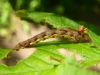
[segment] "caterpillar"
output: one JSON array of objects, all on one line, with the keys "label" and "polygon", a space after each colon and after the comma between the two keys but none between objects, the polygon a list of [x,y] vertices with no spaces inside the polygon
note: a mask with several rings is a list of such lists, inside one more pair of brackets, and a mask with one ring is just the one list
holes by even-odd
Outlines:
[{"label": "caterpillar", "polygon": [[53,38],[57,37],[62,38],[66,38],[75,42],[77,42],[81,40],[88,40],[87,35],[85,35],[85,29],[87,29],[83,27],[85,26],[79,26],[78,29],[78,31],[72,30],[74,29],[63,28],[59,30],[55,29],[50,30],[46,31],[43,32],[31,38],[17,44],[14,48],[14,50],[18,51],[19,50],[22,48],[27,48],[31,46],[33,44],[39,43],[38,42],[49,38]]}]

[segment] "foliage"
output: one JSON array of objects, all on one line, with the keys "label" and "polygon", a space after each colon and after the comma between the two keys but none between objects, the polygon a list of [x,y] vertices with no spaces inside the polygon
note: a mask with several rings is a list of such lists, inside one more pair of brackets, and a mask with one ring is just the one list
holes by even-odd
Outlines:
[{"label": "foliage", "polygon": [[[54,75],[64,74],[64,71],[62,70],[67,70],[69,71],[65,74],[73,73],[71,75],[78,71],[79,72],[75,75],[79,75],[82,71],[83,73],[82,67],[86,67],[87,66],[93,65],[97,65],[98,64],[100,60],[99,58],[100,54],[99,50],[100,50],[98,47],[100,46],[100,42],[99,39],[100,37],[90,30],[89,31],[88,36],[89,34],[91,38],[96,47],[92,47],[91,44],[87,43],[70,43],[66,41],[58,41],[48,42],[40,43],[36,45],[32,46],[37,48],[35,52],[29,57],[19,62],[16,66],[12,66],[8,67],[4,65],[1,65],[0,72],[2,74],[11,75],[13,73],[17,75],[17,74],[19,75],[23,74],[24,75],[36,75],[34,74],[42,75],[40,74],[47,75],[49,73],[51,75],[53,71],[54,73]],[[38,23],[41,23],[42,20],[44,23],[47,23],[53,26],[53,27],[58,29],[62,27],[68,27],[76,30],[79,25],[78,23],[67,18],[50,13],[37,12],[21,11],[17,11],[19,12],[15,13],[21,17],[28,18]],[[70,50],[79,54],[82,56],[82,60],[80,64],[81,64],[81,70],[74,65],[76,63],[72,61],[70,56],[68,59],[59,53],[58,50],[59,48],[63,48],[69,50]],[[74,71],[70,72],[69,70],[72,66],[74,67],[73,69]],[[58,60],[51,59],[49,58],[52,57]],[[58,62],[57,60],[63,61],[61,62],[63,63]],[[93,73],[93,75],[98,75],[94,73]],[[85,72],[88,74],[89,74],[89,72]],[[5,72],[3,71],[8,70]],[[69,69],[66,68],[69,67]],[[67,66],[62,66],[65,65]],[[45,21],[43,21],[44,19]],[[92,73],[91,71],[90,73]],[[92,56],[94,57],[91,57]],[[72,63],[72,64],[69,63]],[[55,67],[56,66],[58,67]],[[75,70],[74,69],[75,67]]]},{"label": "foliage", "polygon": [[[88,71],[87,71],[83,69],[82,70],[82,65],[76,62],[76,61],[73,55],[70,55],[68,58],[64,57],[64,58],[56,51],[50,50],[52,51],[48,50],[50,51],[47,50],[47,51],[43,49],[40,49],[38,50],[28,58],[19,62],[16,66],[10,66],[8,67],[2,64],[0,66],[0,74],[3,75],[13,75],[11,74],[19,75],[23,75],[21,74],[26,75],[69,75],[69,74],[73,75],[77,74],[75,75],[81,75],[79,74],[86,75],[100,75],[94,72]],[[58,59],[58,58],[61,59],[63,58],[62,63],[57,62],[59,61],[54,60],[50,60],[49,55],[50,57],[50,55]],[[0,50],[4,52],[4,50],[0,49]],[[41,56],[38,55],[41,54]],[[45,54],[42,54],[43,53]]]},{"label": "foliage", "polygon": [[[9,67],[3,64],[0,64],[0,74],[3,75],[39,75],[81,75],[79,74],[88,75],[100,75],[96,73],[91,71],[84,70],[84,67],[91,66],[95,66],[99,63],[100,59],[99,57],[100,55],[100,36],[99,29],[96,27],[92,25],[93,26],[89,27],[89,24],[81,22],[76,22],[66,17],[63,17],[52,13],[27,11],[29,10],[33,10],[35,11],[38,7],[41,0],[36,0],[38,1],[33,0],[29,0],[28,3],[27,2],[26,0],[16,0],[18,1],[14,4],[17,6],[14,7],[12,0],[9,1],[11,2],[10,3],[8,1],[5,2],[1,0],[1,2],[0,2],[7,3],[9,7],[8,6],[9,10],[1,11],[5,12],[6,16],[0,15],[1,16],[5,17],[4,19],[0,18],[2,27],[6,24],[3,23],[7,23],[7,18],[11,9],[13,7],[14,9],[18,10],[24,8],[27,9],[26,11],[17,11],[16,13],[16,15],[22,18],[27,18],[37,23],[41,23],[42,22],[45,24],[50,25],[54,28],[59,29],[63,27],[67,27],[72,29],[77,30],[78,26],[81,24],[82,24],[87,28],[89,29],[89,32],[87,33],[90,37],[92,41],[92,43],[73,43],[66,40],[67,41],[60,40],[62,41],[60,41],[42,42],[33,46],[33,49],[35,46],[36,50],[32,55],[25,59],[18,62],[17,65],[13,66],[9,66]],[[82,56],[82,61],[79,63],[77,63],[73,55],[68,56],[67,58],[58,52],[59,47],[60,48],[63,48],[67,50],[74,52],[72,53],[77,53]],[[0,59],[1,59],[7,56],[7,54],[13,49],[4,49],[0,48]],[[57,10],[60,12],[65,10],[64,9],[62,5],[60,5],[58,3],[57,7],[60,6],[59,7],[61,6],[61,10]],[[29,28],[27,27],[27,23],[24,22],[25,26],[25,30],[28,31],[29,31]],[[73,0],[71,0],[69,3],[73,4]],[[33,2],[34,5],[32,6],[31,2]],[[12,7],[11,6],[10,8],[10,4],[11,3],[12,3]],[[25,4],[28,4],[30,5],[26,5],[26,8],[25,8]],[[0,6],[0,8],[4,9],[4,8]],[[46,2],[48,1],[44,0],[46,4]],[[51,9],[47,7],[49,10]],[[63,1],[66,2],[66,0]],[[4,7],[7,5],[3,4],[5,5]],[[71,7],[70,4],[69,7]],[[73,6],[72,8],[74,9]],[[92,1],[94,0],[90,0]]]}]

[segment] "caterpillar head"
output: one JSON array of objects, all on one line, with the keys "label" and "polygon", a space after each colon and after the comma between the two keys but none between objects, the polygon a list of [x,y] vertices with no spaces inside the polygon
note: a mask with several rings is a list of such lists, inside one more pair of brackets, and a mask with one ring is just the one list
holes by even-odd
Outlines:
[{"label": "caterpillar head", "polygon": [[78,33],[82,35],[88,32],[88,29],[86,28],[82,25],[81,24],[78,28]]}]

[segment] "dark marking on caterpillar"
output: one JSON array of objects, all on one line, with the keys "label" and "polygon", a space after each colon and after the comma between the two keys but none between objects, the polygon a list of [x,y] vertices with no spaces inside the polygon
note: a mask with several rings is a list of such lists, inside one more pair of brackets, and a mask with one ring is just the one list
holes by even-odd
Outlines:
[{"label": "dark marking on caterpillar", "polygon": [[59,30],[56,29],[45,31],[29,39],[19,43],[14,47],[14,50],[18,51],[19,50],[22,48],[26,48],[31,47],[31,45],[38,43],[40,41],[45,40],[49,38],[55,38],[55,37],[59,38],[63,38],[71,40],[74,42],[84,41],[88,41],[89,42],[90,41],[90,37],[89,36],[85,34],[85,30],[84,26],[79,26],[78,30],[77,31],[70,29],[66,28],[68,29],[64,28],[63,28]]}]

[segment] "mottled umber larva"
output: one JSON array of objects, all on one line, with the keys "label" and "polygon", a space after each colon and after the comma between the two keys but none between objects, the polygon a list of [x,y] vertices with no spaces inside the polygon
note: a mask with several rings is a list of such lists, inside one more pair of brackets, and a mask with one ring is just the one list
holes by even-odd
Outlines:
[{"label": "mottled umber larva", "polygon": [[[18,51],[19,50],[22,48],[27,48],[31,46],[33,44],[35,44],[42,40],[44,40],[50,38],[58,37],[59,38],[65,38],[70,39],[75,42],[77,42],[81,40],[81,39],[85,40],[87,40],[85,36],[83,36],[85,35],[84,32],[85,29],[84,26],[79,26],[78,31],[77,31],[70,29],[65,29],[63,28],[59,30],[54,29],[52,30],[45,31],[29,39],[19,43],[14,47],[14,50]],[[83,38],[85,37],[85,39]]]}]

